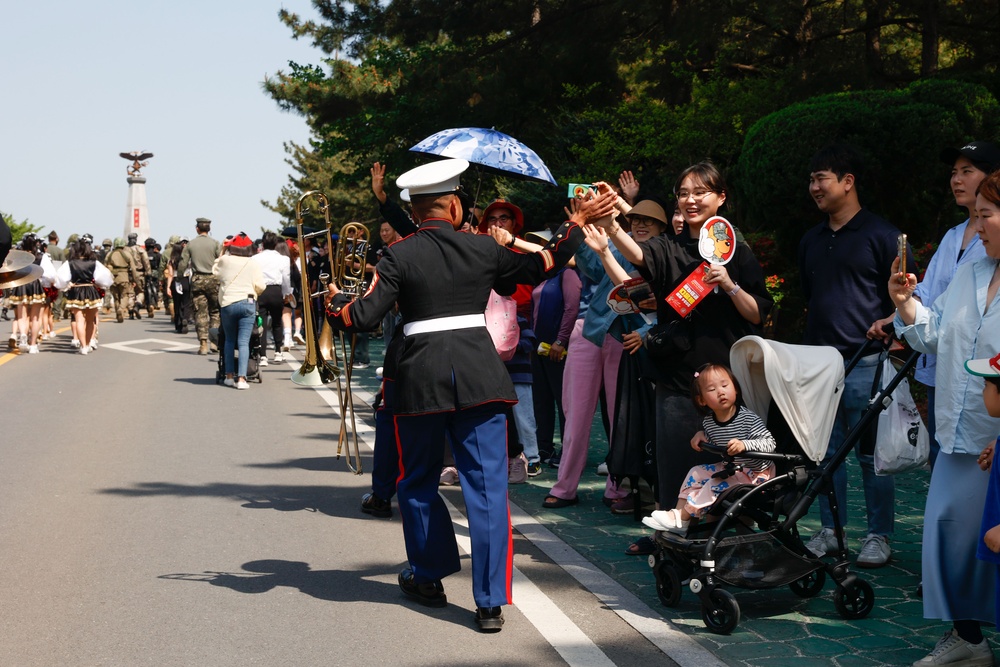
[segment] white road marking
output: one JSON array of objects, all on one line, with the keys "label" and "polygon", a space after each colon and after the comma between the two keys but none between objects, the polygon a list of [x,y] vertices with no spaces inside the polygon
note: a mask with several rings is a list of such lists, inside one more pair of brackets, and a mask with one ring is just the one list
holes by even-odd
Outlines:
[{"label": "white road marking", "polygon": [[169,340],[149,338],[113,343],[103,343],[99,346],[106,349],[111,349],[143,355],[150,355],[159,354],[167,352],[176,352],[197,349],[200,345]]},{"label": "white road marking", "polygon": [[[651,608],[546,528],[519,506],[510,501],[511,520],[514,528],[639,633],[681,667],[725,667],[725,663]],[[599,667],[614,664],[578,626],[556,606],[554,602],[521,572],[514,567],[513,588],[518,609],[571,667]],[[471,553],[467,518],[442,495],[456,525],[465,530],[455,532],[458,545],[467,554]],[[357,411],[359,440],[369,452],[373,449],[371,443],[360,436],[365,432],[374,436],[374,423],[370,411]],[[339,418],[340,405],[335,387],[321,385],[314,388]],[[370,404],[375,398],[369,391],[354,390],[355,405]],[[298,362],[285,353],[290,367],[297,370]]]}]

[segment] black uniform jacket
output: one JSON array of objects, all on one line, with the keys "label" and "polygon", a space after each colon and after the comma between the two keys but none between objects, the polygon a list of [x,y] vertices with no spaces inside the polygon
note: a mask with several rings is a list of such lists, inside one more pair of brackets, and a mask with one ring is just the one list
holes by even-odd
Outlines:
[{"label": "black uniform jacket", "polygon": [[[425,221],[417,232],[389,246],[377,266],[372,284],[364,296],[352,302],[349,297],[339,293],[330,303],[326,314],[332,327],[350,332],[373,330],[385,314],[397,301],[402,318],[400,328],[411,322],[446,317],[484,313],[493,285],[537,284],[555,274],[571,257],[584,238],[580,229],[570,222],[563,225],[540,253],[522,254],[500,247],[492,237],[456,232],[449,221],[434,219]],[[404,338],[395,361],[395,413],[403,415],[425,414],[463,409],[495,401],[516,403],[514,387],[485,326],[472,328],[415,334]]]}]

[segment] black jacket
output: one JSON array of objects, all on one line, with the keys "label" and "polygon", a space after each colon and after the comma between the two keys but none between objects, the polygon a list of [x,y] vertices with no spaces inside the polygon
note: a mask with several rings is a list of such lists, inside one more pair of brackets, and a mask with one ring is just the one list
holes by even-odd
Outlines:
[{"label": "black jacket", "polygon": [[[457,232],[447,220],[426,220],[419,231],[391,245],[377,266],[371,287],[363,297],[353,302],[342,293],[332,300],[326,314],[333,327],[355,333],[372,330],[396,301],[402,317],[400,328],[411,322],[444,317],[484,313],[491,288],[513,283],[536,284],[555,274],[565,264],[583,240],[582,232],[572,223],[563,224],[546,248],[537,254],[522,254],[500,247],[491,237]],[[407,415],[452,411],[496,401],[517,402],[513,385],[485,327],[413,335],[404,338],[395,361],[395,413]]]}]

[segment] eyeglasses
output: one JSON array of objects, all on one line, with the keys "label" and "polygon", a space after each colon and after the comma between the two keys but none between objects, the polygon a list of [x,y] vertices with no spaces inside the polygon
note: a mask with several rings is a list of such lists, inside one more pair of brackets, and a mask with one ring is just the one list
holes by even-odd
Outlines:
[{"label": "eyeglasses", "polygon": [[510,222],[514,220],[514,218],[508,215],[504,214],[498,216],[492,215],[486,218],[487,223],[496,222]]},{"label": "eyeglasses", "polygon": [[650,227],[660,222],[653,218],[645,216],[637,216],[630,216],[630,220],[633,227],[637,225]]},{"label": "eyeglasses", "polygon": [[710,194],[714,194],[714,191],[705,189],[701,189],[692,191],[685,190],[681,190],[676,193],[677,199],[681,201],[691,198],[695,201],[700,201]]}]

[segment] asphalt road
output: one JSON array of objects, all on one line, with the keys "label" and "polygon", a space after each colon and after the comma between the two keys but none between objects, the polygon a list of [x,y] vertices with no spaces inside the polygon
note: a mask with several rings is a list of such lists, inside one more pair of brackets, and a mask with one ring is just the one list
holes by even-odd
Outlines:
[{"label": "asphalt road", "polygon": [[[444,609],[426,609],[403,598],[395,579],[406,563],[399,520],[372,519],[357,509],[370,477],[353,475],[335,455],[338,428],[333,390],[298,387],[289,381],[299,362],[263,368],[263,383],[242,392],[215,384],[216,357],[198,357],[194,335],[178,336],[159,311],[157,319],[123,323],[101,322],[101,348],[87,357],[71,350],[67,322],[59,323],[60,335],[37,355],[0,355],[4,424],[0,457],[0,559],[0,591],[0,666],[107,665],[582,665],[709,665],[722,664],[513,505],[516,534],[514,606],[506,608],[506,624],[501,634],[481,635],[474,625],[468,555],[462,572],[444,580],[450,604]],[[447,488],[442,493],[455,508],[456,528],[467,549],[460,488]],[[363,462],[370,470],[370,450],[362,444]]]}]

